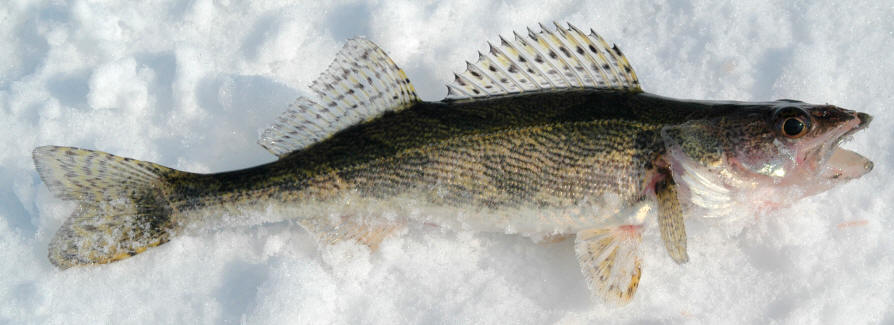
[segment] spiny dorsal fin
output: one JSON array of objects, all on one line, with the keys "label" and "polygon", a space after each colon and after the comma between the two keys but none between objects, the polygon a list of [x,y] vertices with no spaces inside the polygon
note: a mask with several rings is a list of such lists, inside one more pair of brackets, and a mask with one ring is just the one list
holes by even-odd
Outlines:
[{"label": "spiny dorsal fin", "polygon": [[419,100],[405,73],[376,44],[364,39],[351,39],[343,47],[327,70],[309,86],[320,96],[320,104],[302,96],[269,127],[264,131],[257,143],[272,153],[280,157],[325,139],[337,132],[350,126],[370,120],[388,111],[397,111],[411,106]]},{"label": "spiny dorsal fin", "polygon": [[594,88],[599,89],[616,89],[637,92],[642,91],[635,73],[626,58],[616,46],[611,46],[592,30],[589,36],[570,24],[568,28],[563,28],[557,24],[555,32],[540,24],[541,31],[536,33],[529,28],[527,37],[514,32],[514,39],[510,40],[501,36],[499,47],[489,43],[489,50],[485,53],[479,52],[479,57],[476,63],[467,62],[467,68],[465,72],[456,75],[454,81],[447,85],[448,93],[446,100],[455,100],[554,89]]},{"label": "spiny dorsal fin", "polygon": [[640,245],[641,241],[641,228],[628,225],[613,228],[593,229],[584,230],[577,233],[575,241],[575,250],[583,275],[592,294],[602,298],[609,302],[621,305],[628,303],[633,297],[637,289],[641,275],[642,262]]}]

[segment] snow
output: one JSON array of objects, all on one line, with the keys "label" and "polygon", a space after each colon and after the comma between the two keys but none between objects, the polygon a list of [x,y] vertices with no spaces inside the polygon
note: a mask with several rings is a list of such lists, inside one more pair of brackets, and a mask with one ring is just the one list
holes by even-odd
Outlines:
[{"label": "snow", "polygon": [[[894,83],[894,4],[882,1],[751,2],[730,0],[685,2],[579,1],[341,1],[321,2],[208,0],[176,1],[46,1],[12,0],[0,4],[0,180],[0,323],[576,323],[646,321],[709,323],[894,323],[894,223],[890,216],[894,128],[891,87]],[[340,245],[321,252],[297,224],[286,222],[224,228],[186,236],[119,263],[58,271],[46,259],[48,242],[75,205],[50,196],[31,163],[31,149],[48,144],[91,148],[195,172],[211,172],[247,167],[274,159],[254,142],[262,129],[300,95],[312,94],[306,86],[326,67],[345,39],[361,34],[378,43],[405,69],[424,100],[439,100],[446,94],[443,84],[499,35],[550,21],[569,21],[582,28],[593,28],[623,48],[647,91],[675,98],[762,100],[793,98],[815,103],[831,103],[875,115],[873,125],[845,146],[873,159],[876,169],[863,178],[771,214],[738,221],[697,219],[688,222],[690,263],[678,266],[668,257],[654,228],[646,232],[643,278],[634,302],[620,309],[590,300],[569,241],[539,245],[517,236],[449,231],[425,225],[414,225],[373,252],[356,245]]]}]

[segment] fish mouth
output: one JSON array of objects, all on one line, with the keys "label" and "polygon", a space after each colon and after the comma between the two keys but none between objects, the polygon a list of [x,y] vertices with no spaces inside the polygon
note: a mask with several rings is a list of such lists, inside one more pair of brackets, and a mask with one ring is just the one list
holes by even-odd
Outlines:
[{"label": "fish mouth", "polygon": [[864,113],[856,113],[856,118],[860,120],[856,125],[836,139],[825,161],[825,166],[821,172],[821,176],[828,179],[837,180],[847,180],[859,178],[869,172],[874,168],[874,163],[870,160],[855,152],[840,147],[840,144],[851,140],[854,134],[868,127],[872,119],[871,115]]}]

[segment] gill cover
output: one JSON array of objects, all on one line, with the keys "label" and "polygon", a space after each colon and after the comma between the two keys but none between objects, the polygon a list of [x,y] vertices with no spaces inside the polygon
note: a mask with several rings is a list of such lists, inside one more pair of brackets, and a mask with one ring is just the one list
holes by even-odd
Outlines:
[{"label": "gill cover", "polygon": [[663,158],[669,165],[673,179],[680,186],[678,190],[678,201],[684,204],[688,203],[707,210],[706,216],[719,216],[727,213],[732,206],[731,191],[724,185],[719,173],[725,166],[725,156],[722,135],[714,126],[719,121],[705,120],[693,120],[681,124],[664,127],[660,132],[665,145],[666,152]]}]

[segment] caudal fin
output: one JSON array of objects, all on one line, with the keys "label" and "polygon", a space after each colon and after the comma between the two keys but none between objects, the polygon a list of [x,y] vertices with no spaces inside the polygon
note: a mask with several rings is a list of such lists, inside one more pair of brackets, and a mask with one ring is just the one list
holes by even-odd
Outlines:
[{"label": "caudal fin", "polygon": [[170,188],[165,180],[181,172],[152,163],[116,156],[102,152],[66,147],[45,146],[34,149],[33,158],[39,174],[51,193],[62,199],[79,201],[79,206],[57,232],[49,245],[49,259],[56,266],[63,269],[78,265],[108,263],[127,258],[168,241],[175,230],[179,228],[172,209],[168,203],[166,194]]}]

